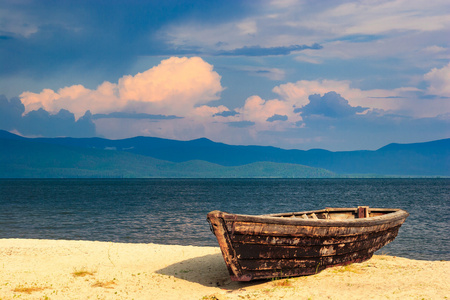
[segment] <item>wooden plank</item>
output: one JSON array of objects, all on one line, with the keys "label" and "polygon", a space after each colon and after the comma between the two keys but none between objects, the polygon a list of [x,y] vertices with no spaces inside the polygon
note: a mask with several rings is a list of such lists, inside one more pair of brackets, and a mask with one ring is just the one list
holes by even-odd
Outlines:
[{"label": "wooden plank", "polygon": [[[231,238],[233,243],[265,244],[270,245],[300,246],[323,245],[330,245],[343,243],[347,243],[365,240],[366,239],[371,239],[385,234],[385,231],[378,231],[380,232],[375,232],[358,235],[348,236],[343,236],[338,238],[334,237],[302,237],[280,236],[251,235],[243,235],[235,233]],[[387,230],[398,231],[400,226],[398,226]]]},{"label": "wooden plank", "polygon": [[227,230],[232,234],[251,235],[276,236],[319,237],[327,236],[331,237],[338,236],[348,236],[357,235],[385,230],[391,227],[395,227],[404,222],[401,219],[400,221],[371,226],[361,227],[344,226],[338,227],[322,227],[308,226],[290,225],[258,223],[241,222],[239,221],[236,222],[226,221]]},{"label": "wooden plank", "polygon": [[211,227],[218,241],[222,254],[228,270],[231,277],[236,279],[240,278],[242,279],[243,274],[242,274],[240,265],[239,265],[236,254],[234,250],[223,219],[212,216],[207,219],[210,221]]},{"label": "wooden plank", "polygon": [[[330,219],[320,219],[316,220],[312,219],[305,220],[301,218],[285,218],[269,216],[261,216],[239,215],[219,212],[216,217],[222,218],[226,221],[230,221],[232,220],[237,222],[252,223],[277,224],[282,225],[314,226],[315,227],[340,227],[345,226],[360,227],[373,226],[395,221],[402,220],[404,221],[409,214],[402,210],[393,210],[393,212],[372,218],[358,219],[358,218],[342,220],[340,219],[333,219],[333,214],[329,213]],[[355,216],[356,214],[356,208],[355,210]]]},{"label": "wooden plank", "polygon": [[361,251],[350,255],[334,257],[334,261],[329,261],[325,260],[317,261],[314,266],[298,267],[274,269],[269,269],[263,270],[255,269],[243,270],[243,274],[245,274],[253,280],[268,278],[277,278],[310,275],[316,274],[325,269],[330,267],[346,265],[352,263],[365,261],[371,258],[374,252]]},{"label": "wooden plank", "polygon": [[243,260],[239,260],[245,274],[247,271],[268,270],[283,270],[303,268],[315,268],[319,265],[324,267],[329,266],[333,266],[345,264],[346,262],[358,260],[359,261],[367,259],[370,254],[367,248],[363,250],[359,251],[348,254],[324,258],[320,257],[312,258],[286,259],[275,259]]},{"label": "wooden plank", "polygon": [[237,259],[293,259],[301,257],[309,258],[326,256],[341,255],[374,247],[380,248],[386,244],[386,242],[393,240],[397,234],[397,231],[390,231],[383,235],[370,239],[361,241],[331,245],[298,246],[285,246],[275,245],[253,244],[241,244],[235,243],[233,245]]}]

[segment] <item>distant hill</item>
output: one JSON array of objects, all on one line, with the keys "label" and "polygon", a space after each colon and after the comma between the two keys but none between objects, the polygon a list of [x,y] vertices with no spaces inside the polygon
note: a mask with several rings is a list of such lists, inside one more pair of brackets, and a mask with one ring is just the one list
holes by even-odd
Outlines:
[{"label": "distant hill", "polygon": [[120,151],[78,147],[41,142],[37,139],[11,138],[4,138],[4,134],[0,133],[0,178],[145,178],[311,178],[334,177],[333,173],[326,170],[294,164],[281,164],[266,162],[259,162],[241,166],[223,166],[204,161],[193,160],[179,163],[165,161],[146,156]]},{"label": "distant hill", "polygon": [[[139,137],[117,140],[111,140],[99,138],[25,138],[0,130],[0,173],[0,177],[9,177],[8,173],[17,175],[11,177],[37,177],[29,175],[18,176],[22,174],[31,174],[21,159],[26,159],[28,166],[32,166],[33,172],[44,172],[42,168],[52,171],[55,175],[42,177],[74,177],[77,172],[85,174],[79,176],[134,177],[298,177],[381,176],[450,176],[450,139],[422,143],[406,144],[391,144],[374,151],[343,151],[335,152],[319,149],[307,150],[287,150],[274,147],[260,146],[237,146],[214,142],[205,138],[188,141],[180,141],[149,137]],[[9,167],[8,172],[4,171],[7,164]],[[36,159],[42,162],[37,164]]]}]

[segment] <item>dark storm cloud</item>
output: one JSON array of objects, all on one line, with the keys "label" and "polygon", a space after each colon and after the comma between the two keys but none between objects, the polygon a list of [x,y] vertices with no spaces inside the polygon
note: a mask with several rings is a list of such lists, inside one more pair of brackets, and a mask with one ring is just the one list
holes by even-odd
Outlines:
[{"label": "dark storm cloud", "polygon": [[22,116],[25,109],[19,98],[15,97],[8,100],[4,95],[0,95],[0,128],[9,131],[15,130],[26,136],[37,136],[56,137],[60,136],[83,137],[91,137],[96,135],[96,130],[95,125],[92,121],[92,116],[88,110],[84,116],[76,121],[73,113],[66,110],[62,109],[56,114],[51,114],[43,109],[32,111]]},{"label": "dark storm cloud", "polygon": [[318,94],[311,95],[308,97],[310,102],[306,105],[301,108],[295,109],[295,112],[301,112],[303,117],[308,116],[315,115],[319,115],[332,118],[343,118],[355,115],[355,114],[363,112],[369,108],[365,107],[360,107],[362,106],[353,107],[349,105],[348,101],[335,92],[334,91],[326,93],[323,97]]},{"label": "dark storm cloud", "polygon": [[220,51],[216,53],[216,55],[227,56],[271,56],[284,55],[288,55],[292,52],[297,51],[308,49],[318,50],[324,48],[320,45],[316,43],[310,46],[306,45],[293,45],[285,47],[272,47],[250,46],[244,46],[244,47],[226,51]]},{"label": "dark storm cloud", "polygon": [[267,122],[282,121],[287,121],[289,116],[276,114],[270,117],[266,120]]},{"label": "dark storm cloud", "polygon": [[186,0],[174,1],[91,1],[87,0],[71,1],[48,0],[44,1],[33,0],[24,2],[8,1],[0,3],[0,10],[8,11],[12,17],[8,19],[10,32],[0,31],[0,75],[25,74],[29,76],[38,76],[69,67],[76,70],[99,70],[119,76],[141,55],[171,55],[179,53],[184,54],[186,50],[174,48],[161,37],[154,34],[165,25],[179,21],[193,19],[211,23],[219,23],[245,15],[250,8],[240,1],[213,1],[209,0],[191,1]]},{"label": "dark storm cloud", "polygon": [[94,114],[91,118],[95,120],[98,119],[112,118],[129,119],[141,119],[160,120],[165,120],[180,119],[183,117],[179,117],[174,115],[157,115],[142,113],[136,113],[116,112],[112,112],[114,113],[104,114]]}]

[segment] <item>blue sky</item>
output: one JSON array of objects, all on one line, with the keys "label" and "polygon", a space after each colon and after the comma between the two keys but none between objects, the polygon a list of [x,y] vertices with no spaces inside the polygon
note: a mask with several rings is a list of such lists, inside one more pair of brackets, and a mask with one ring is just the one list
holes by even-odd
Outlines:
[{"label": "blue sky", "polygon": [[85,137],[97,136],[115,139],[137,136],[151,136],[182,140],[205,137],[218,142],[243,145],[269,145],[289,149],[321,148],[331,150],[376,149],[392,142],[409,143],[450,138],[450,3],[446,1],[294,1],[290,0],[252,1],[62,1],[4,0],[0,5],[0,128],[25,136],[62,136]]}]

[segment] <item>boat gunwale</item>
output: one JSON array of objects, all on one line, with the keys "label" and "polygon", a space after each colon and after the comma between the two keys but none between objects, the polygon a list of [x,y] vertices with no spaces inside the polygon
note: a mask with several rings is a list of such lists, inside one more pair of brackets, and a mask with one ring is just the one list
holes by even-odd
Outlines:
[{"label": "boat gunwale", "polygon": [[352,212],[357,210],[357,208],[326,208],[326,209],[310,211],[286,213],[262,215],[233,214],[216,210],[208,213],[208,218],[214,217],[217,218],[221,218],[225,221],[251,223],[274,224],[282,225],[305,226],[328,227],[350,226],[359,227],[378,225],[403,220],[409,216],[409,213],[401,209],[387,208],[371,208],[370,210],[374,212],[379,212],[388,211],[384,215],[365,218],[345,219],[304,219],[297,217],[283,217],[283,216],[307,214],[310,213],[323,213],[336,211],[337,212],[351,211]]}]

